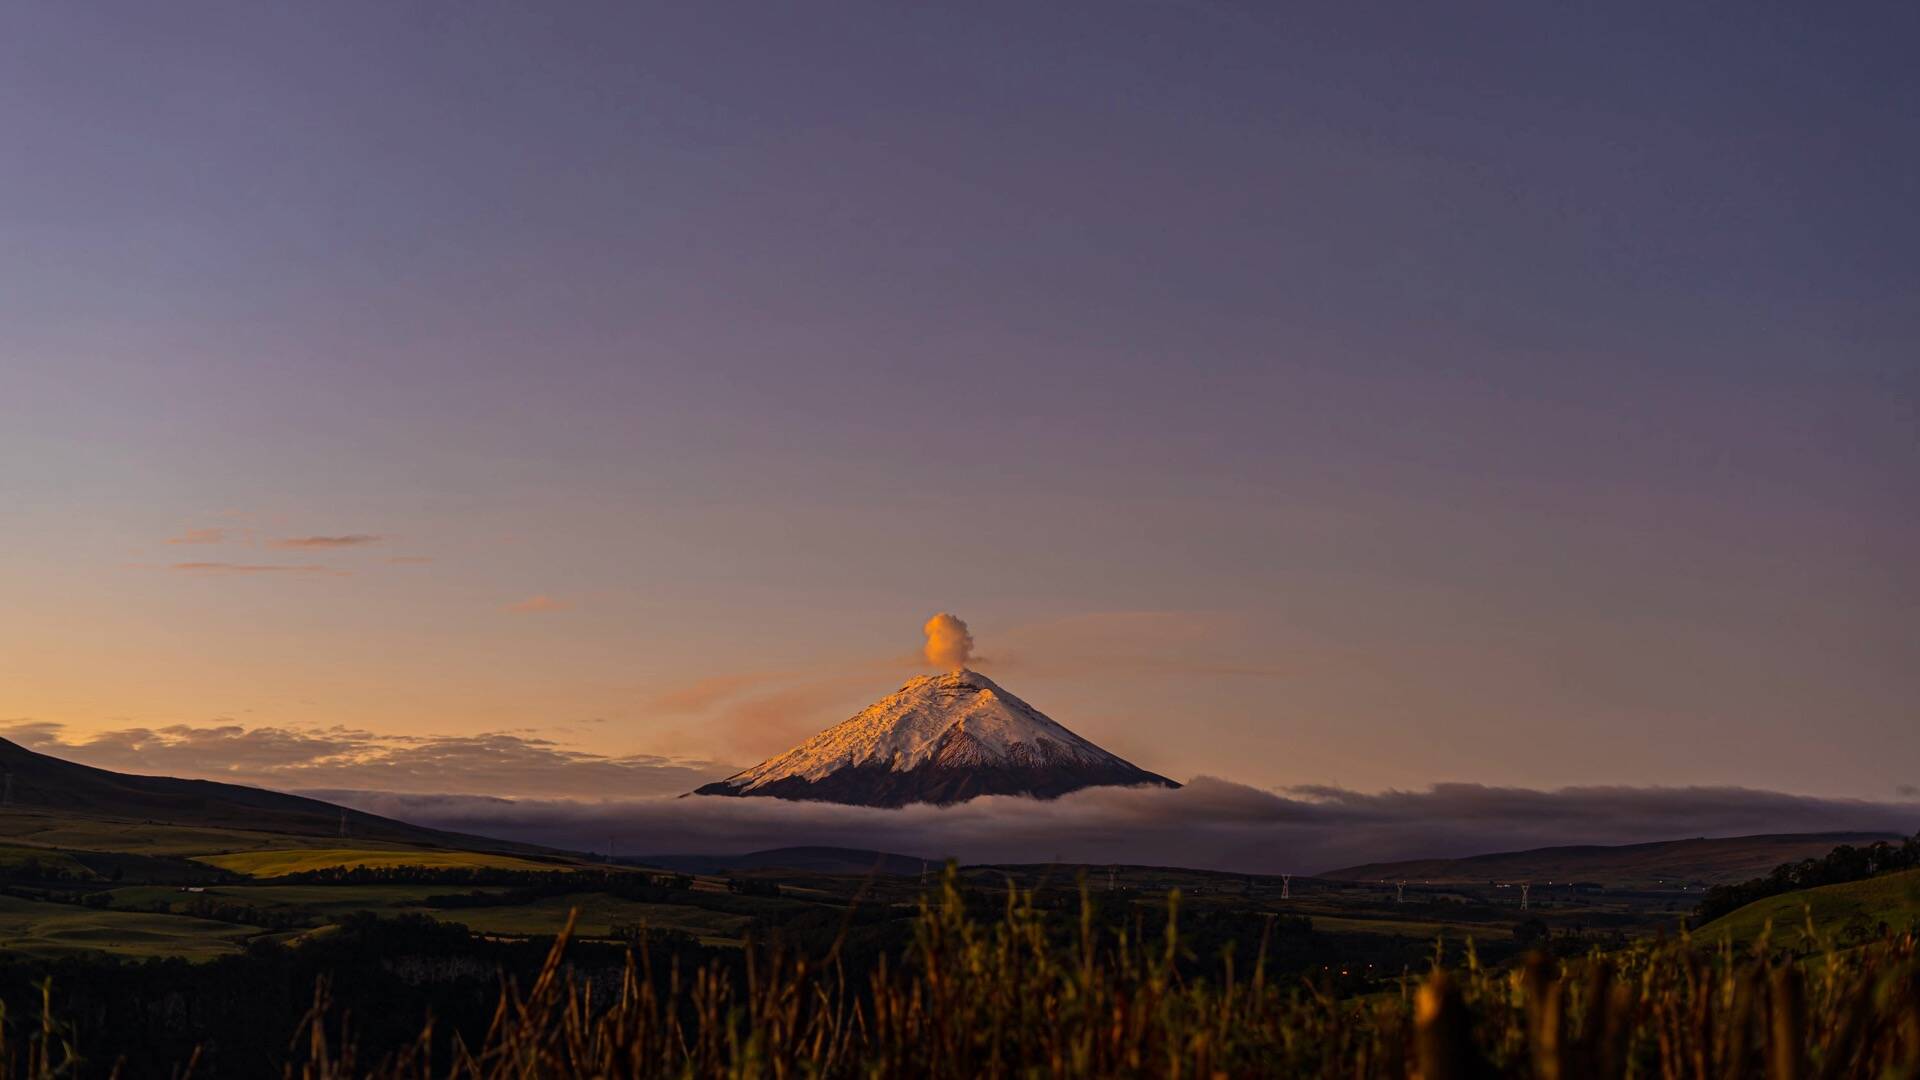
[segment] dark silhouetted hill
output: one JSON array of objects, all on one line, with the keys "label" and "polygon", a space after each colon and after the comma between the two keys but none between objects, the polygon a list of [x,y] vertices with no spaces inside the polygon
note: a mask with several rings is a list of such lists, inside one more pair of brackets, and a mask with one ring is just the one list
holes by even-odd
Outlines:
[{"label": "dark silhouetted hill", "polygon": [[1590,845],[1553,847],[1451,859],[1432,859],[1372,863],[1325,871],[1318,877],[1350,881],[1401,880],[1456,884],[1500,882],[1591,882],[1618,888],[1671,888],[1739,882],[1765,874],[1782,863],[1824,856],[1838,845],[1902,839],[1898,835],[1864,832],[1796,833],[1723,838],[1701,838],[1615,846]]},{"label": "dark silhouetted hill", "polygon": [[91,818],[125,819],[319,837],[339,836],[343,814],[351,839],[385,841],[437,847],[507,851],[535,851],[529,846],[424,828],[310,798],[220,782],[116,773],[31,751],[11,741],[0,738],[0,768],[12,807],[70,813]]}]

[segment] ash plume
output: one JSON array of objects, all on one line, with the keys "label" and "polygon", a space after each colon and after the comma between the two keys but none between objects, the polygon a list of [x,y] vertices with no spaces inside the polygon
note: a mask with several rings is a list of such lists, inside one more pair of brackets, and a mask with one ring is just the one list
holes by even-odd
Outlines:
[{"label": "ash plume", "polygon": [[960,669],[966,666],[972,655],[974,642],[966,623],[953,614],[942,612],[929,619],[923,628],[927,639],[924,650],[925,656],[931,664],[944,669]]}]

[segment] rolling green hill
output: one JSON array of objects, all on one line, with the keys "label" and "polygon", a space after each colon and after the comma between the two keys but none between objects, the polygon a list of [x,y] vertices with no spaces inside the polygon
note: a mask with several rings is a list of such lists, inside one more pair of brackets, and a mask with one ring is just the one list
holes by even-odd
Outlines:
[{"label": "rolling green hill", "polygon": [[[0,763],[9,797],[0,809],[0,954],[45,960],[103,953],[132,957],[177,957],[198,961],[239,953],[256,943],[318,938],[354,915],[409,916],[472,924],[491,937],[549,934],[561,930],[574,906],[583,909],[582,933],[607,937],[615,926],[644,924],[717,941],[735,941],[759,907],[804,911],[814,906],[805,900],[750,901],[726,896],[725,881],[703,881],[701,897],[686,889],[658,891],[667,902],[639,902],[594,891],[615,876],[631,877],[649,889],[650,874],[552,850],[421,828],[312,799],[228,784],[116,773],[48,757],[0,739]],[[264,880],[336,868],[369,869],[373,878],[335,875],[316,883],[278,884]],[[478,884],[472,875],[494,871],[517,876],[507,884]],[[562,893],[538,884],[549,876],[577,875]],[[516,888],[523,893],[495,904],[473,901]],[[429,902],[447,895],[465,902],[456,906]]]},{"label": "rolling green hill", "polygon": [[1366,864],[1324,872],[1317,877],[1348,881],[1404,880],[1437,884],[1467,884],[1494,881],[1530,881],[1536,883],[1595,882],[1612,888],[1673,889],[1739,882],[1761,876],[1782,863],[1823,856],[1841,844],[1863,845],[1878,840],[1900,840],[1892,833],[1836,832],[1691,839],[1619,846],[1594,845],[1554,847],[1450,859],[1434,859]]},{"label": "rolling green hill", "polygon": [[1810,915],[1817,933],[1835,937],[1841,945],[1856,943],[1865,936],[1877,934],[1882,922],[1896,932],[1920,924],[1920,870],[1913,870],[1782,894],[1753,902],[1695,931],[1695,937],[1712,943],[1729,938],[1737,945],[1749,944],[1772,922],[1772,941],[1783,944],[1799,941]]},{"label": "rolling green hill", "polygon": [[260,932],[253,928],[180,915],[132,911],[94,910],[68,904],[46,903],[10,896],[0,896],[0,952],[40,957],[53,957],[104,951],[134,957],[176,956],[199,960],[238,952],[246,939]]}]

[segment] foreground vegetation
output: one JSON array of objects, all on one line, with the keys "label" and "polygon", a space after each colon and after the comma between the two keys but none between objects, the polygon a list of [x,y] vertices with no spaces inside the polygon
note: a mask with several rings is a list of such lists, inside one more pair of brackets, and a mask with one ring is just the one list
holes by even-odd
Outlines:
[{"label": "foreground vegetation", "polygon": [[[1738,887],[1763,898],[1676,939],[1693,890],[1535,885],[1530,909],[1500,881],[1448,883],[1276,879],[1156,867],[1083,868],[1092,890],[1062,866],[968,867],[945,876],[868,870],[861,859],[824,869],[666,871],[535,851],[475,852],[395,840],[305,836],[17,811],[0,815],[0,1055],[5,1075],[254,1077],[275,1075],[500,1078],[584,1073],[611,1076],[1193,1075],[1916,1076],[1914,928],[1920,916],[1920,879],[1888,845],[1840,849]],[[1778,884],[1864,875],[1868,878],[1773,896]]]},{"label": "foreground vegetation", "polygon": [[[920,904],[910,947],[858,969],[837,944],[816,954],[772,945],[693,965],[649,947],[642,931],[613,979],[584,962],[568,927],[529,980],[502,984],[482,1036],[438,1038],[431,1022],[402,1050],[372,1059],[359,1051],[362,1019],[335,1005],[326,981],[290,1046],[289,1075],[486,1078],[565,1076],[975,1076],[1708,1077],[1920,1077],[1920,945],[1911,931],[1845,950],[1810,927],[1791,950],[1764,939],[1749,953],[1702,947],[1685,937],[1559,961],[1540,954],[1501,969],[1479,963],[1470,949],[1454,964],[1400,979],[1384,991],[1342,995],[1329,977],[1274,977],[1259,953],[1250,967],[1188,954],[1175,896],[1165,919],[1106,925],[1092,896],[1083,898],[1078,916],[1037,906],[1032,892],[1011,889],[992,918],[952,875]],[[38,1022],[9,1030],[3,1051],[8,1076],[103,1070],[66,1027]]]}]

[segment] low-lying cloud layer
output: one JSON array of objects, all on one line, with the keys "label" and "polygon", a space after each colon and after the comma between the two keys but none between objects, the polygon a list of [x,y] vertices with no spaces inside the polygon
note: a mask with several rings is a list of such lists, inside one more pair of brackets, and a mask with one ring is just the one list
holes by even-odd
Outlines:
[{"label": "low-lying cloud layer", "polygon": [[355,807],[432,826],[576,849],[593,849],[613,836],[621,850],[637,854],[739,853],[795,845],[845,846],[967,862],[1050,862],[1157,864],[1251,872],[1314,872],[1376,860],[1464,855],[1577,843],[1630,843],[1704,836],[1851,830],[1911,833],[1920,827],[1920,803],[1886,804],[1731,788],[1580,787],[1548,791],[1463,784],[1372,794],[1332,788],[1310,788],[1278,793],[1202,776],[1180,790],[1093,788],[1049,802],[992,796],[952,807],[921,806],[890,810],[764,799],[702,797],[600,801],[528,800],[343,792],[327,794]]},{"label": "low-lying cloud layer", "polygon": [[[318,794],[365,810],[441,828],[581,850],[599,849],[611,835],[626,853],[724,854],[800,845],[844,846],[971,862],[1049,862],[1160,864],[1254,872],[1313,872],[1376,860],[1453,856],[1579,843],[1616,844],[1708,836],[1854,830],[1910,834],[1920,827],[1920,801],[1885,802],[1815,797],[1731,787],[1662,788],[1597,786],[1542,790],[1449,782],[1422,790],[1364,793],[1338,787],[1295,787],[1277,793],[1203,775],[1179,790],[1095,788],[1047,802],[992,796],[952,807],[865,808],[758,798],[675,797],[738,769],[733,764],[642,755],[618,757],[587,753],[521,731],[462,736],[385,736],[350,728],[300,729],[238,725],[133,727],[78,739],[58,724],[20,720],[0,727],[0,734],[32,749],[116,771],[206,778]],[[683,705],[699,707],[706,692],[733,693],[741,686],[702,686]]]},{"label": "low-lying cloud layer", "polygon": [[298,729],[238,725],[135,727],[74,739],[60,724],[18,721],[0,727],[0,735],[36,751],[114,771],[201,778],[286,790],[346,788],[405,793],[471,793],[492,796],[601,798],[677,794],[738,769],[728,764],[645,755],[611,757],[573,750],[551,740],[508,732],[463,736],[387,736],[350,728]]}]

